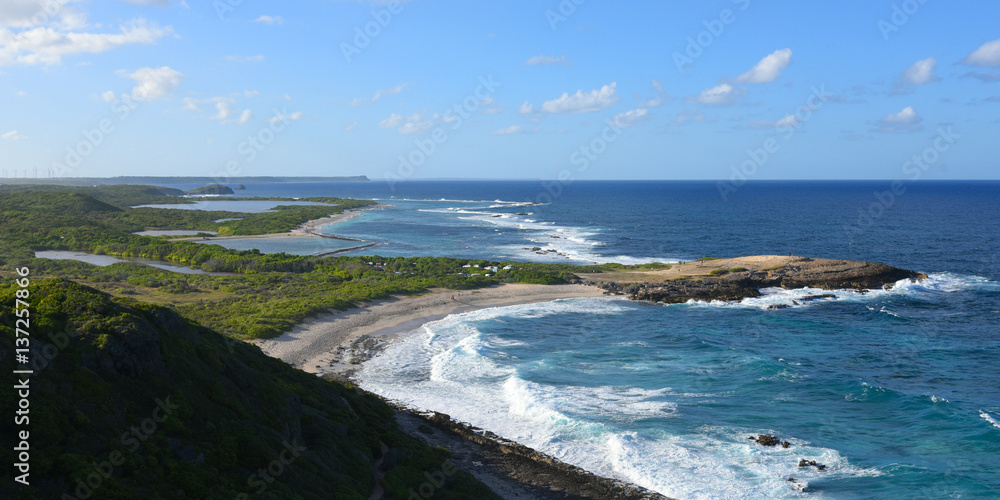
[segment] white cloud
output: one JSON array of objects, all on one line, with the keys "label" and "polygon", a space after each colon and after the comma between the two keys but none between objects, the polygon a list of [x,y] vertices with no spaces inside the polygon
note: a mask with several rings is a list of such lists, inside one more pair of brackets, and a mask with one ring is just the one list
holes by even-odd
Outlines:
[{"label": "white cloud", "polygon": [[276,24],[280,25],[284,23],[284,19],[280,16],[276,16],[262,15],[252,21],[256,23],[263,23],[268,25],[272,25]]},{"label": "white cloud", "polygon": [[349,124],[343,129],[347,132],[350,132],[356,129],[358,125],[358,122],[353,122]]},{"label": "white cloud", "polygon": [[969,54],[963,61],[964,64],[980,66],[995,67],[1000,67],[1000,39],[985,43],[977,49]]},{"label": "white cloud", "polygon": [[126,76],[137,82],[131,94],[136,100],[147,101],[158,99],[170,94],[176,88],[180,85],[183,74],[167,66],[164,66],[159,68],[143,67]]},{"label": "white cloud", "polygon": [[655,108],[660,106],[664,103],[661,97],[654,97],[643,103],[640,103],[638,107],[643,108]]},{"label": "white cloud", "polygon": [[766,56],[755,66],[735,79],[735,83],[766,83],[775,81],[780,75],[781,71],[789,65],[792,54],[791,49],[786,48],[774,52]]},{"label": "white cloud", "polygon": [[534,56],[528,59],[524,64],[529,66],[534,65],[553,65],[558,64],[567,66],[571,66],[573,64],[568,61],[565,55],[557,57],[555,56],[550,56],[541,55],[537,56]]},{"label": "white cloud", "polygon": [[64,56],[88,53],[96,54],[131,44],[153,44],[158,39],[172,32],[171,27],[161,28],[154,25],[148,25],[142,20],[131,23],[128,27],[123,26],[120,33],[87,33],[63,31],[49,27],[36,27],[15,33],[8,28],[0,28],[0,66],[16,64],[36,65],[40,64],[51,65],[61,63]]},{"label": "white cloud", "polygon": [[512,126],[505,128],[497,130],[491,133],[491,135],[507,135],[518,134],[523,132],[522,126],[518,125],[512,125]]},{"label": "white cloud", "polygon": [[286,121],[296,121],[300,120],[304,117],[304,113],[300,112],[294,112],[287,114],[283,113],[279,113],[275,115],[268,119],[268,124],[275,124],[279,122]]},{"label": "white cloud", "polygon": [[108,103],[114,102],[116,98],[114,91],[107,91],[101,94],[102,100],[103,100]]},{"label": "white cloud", "polygon": [[698,95],[687,99],[689,102],[718,105],[727,105],[732,104],[735,99],[745,95],[745,90],[734,87],[728,84],[722,84],[705,90]]},{"label": "white cloud", "polygon": [[371,98],[356,98],[349,103],[350,106],[364,106],[369,105],[385,97],[388,97],[399,93],[409,87],[415,84],[411,82],[406,82],[387,89],[377,90]]},{"label": "white cloud", "polygon": [[919,85],[940,79],[933,74],[937,62],[935,58],[927,58],[918,61],[904,71],[900,77],[900,86],[904,86]]},{"label": "white cloud", "polygon": [[45,25],[60,27],[64,29],[74,29],[86,25],[86,16],[70,5],[80,0],[64,0],[60,1],[42,0],[4,0],[0,5],[0,27],[27,28],[32,28]]},{"label": "white cloud", "polygon": [[919,115],[910,105],[899,112],[889,114],[880,119],[878,123],[879,129],[884,132],[907,131],[918,131],[923,129],[921,123],[923,119]]},{"label": "white cloud", "polygon": [[801,124],[801,120],[795,115],[788,115],[776,121],[775,126],[780,128],[783,127],[797,127]]},{"label": "white cloud", "polygon": [[[616,81],[597,89],[586,93],[581,90],[572,95],[565,93],[558,98],[544,102],[540,108],[541,112],[554,114],[561,113],[579,113],[600,111],[616,103],[619,99],[616,93]],[[521,109],[532,109],[530,104],[526,103]]]},{"label": "white cloud", "polygon": [[238,124],[242,125],[249,122],[253,117],[253,112],[249,109],[245,109],[242,113],[239,119]]},{"label": "white cloud", "polygon": [[232,107],[228,102],[222,101],[216,103],[217,114],[211,118],[214,120],[224,121],[229,118],[232,113]]},{"label": "white cloud", "polygon": [[494,100],[492,96],[488,96],[480,102],[481,113],[489,115],[500,114],[502,113],[505,107],[504,105],[493,105]]},{"label": "white cloud", "polygon": [[403,135],[415,134],[430,129],[434,124],[430,121],[410,121],[398,129],[398,132]]},{"label": "white cloud", "polygon": [[534,108],[530,103],[526,101],[526,102],[521,105],[518,109],[518,113],[521,114],[529,114],[533,112]]},{"label": "white cloud", "polygon": [[[748,123],[748,127],[752,129],[763,129],[782,128],[797,127],[803,122],[795,115],[787,115],[774,122],[763,120],[755,120]],[[736,122],[740,120],[732,120]],[[736,128],[739,128],[738,124]]]},{"label": "white cloud", "polygon": [[22,140],[28,138],[16,130],[13,130],[0,135],[0,139],[14,141]]},{"label": "white cloud", "polygon": [[649,112],[649,110],[644,108],[641,108],[632,110],[619,114],[612,118],[611,123],[616,126],[621,127],[627,127],[639,124],[647,120],[652,116]]},{"label": "white cloud", "polygon": [[658,80],[652,80],[651,86],[653,90],[657,92],[658,93],[662,93],[664,92],[662,86],[662,81]]},{"label": "white cloud", "polygon": [[397,128],[403,123],[404,119],[401,115],[393,113],[390,117],[386,119],[381,121],[378,125],[379,128]]}]

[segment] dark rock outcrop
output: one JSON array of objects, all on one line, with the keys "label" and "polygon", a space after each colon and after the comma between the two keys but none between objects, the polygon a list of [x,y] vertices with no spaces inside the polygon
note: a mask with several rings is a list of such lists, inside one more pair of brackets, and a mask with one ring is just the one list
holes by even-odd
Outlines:
[{"label": "dark rock outcrop", "polygon": [[[717,300],[734,301],[761,296],[760,288],[778,287],[793,289],[809,287],[829,290],[844,289],[864,290],[880,288],[889,288],[898,281],[906,279],[919,280],[926,278],[926,274],[872,262],[803,258],[779,268],[763,270],[750,270],[719,276],[699,276],[656,283],[648,282],[626,285],[620,283],[598,281],[595,285],[614,295],[627,295],[630,299],[669,303],[683,303],[690,300],[707,301]],[[833,297],[833,293],[805,296],[804,301]]]}]

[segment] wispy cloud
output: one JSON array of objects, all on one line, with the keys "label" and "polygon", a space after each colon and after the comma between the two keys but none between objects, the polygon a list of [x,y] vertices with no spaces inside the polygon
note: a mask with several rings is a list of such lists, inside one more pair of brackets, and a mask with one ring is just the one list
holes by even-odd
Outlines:
[{"label": "wispy cloud", "polygon": [[755,84],[773,82],[781,75],[781,71],[790,64],[792,53],[791,49],[786,48],[774,52],[766,56],[751,69],[734,79],[734,83],[746,83]]},{"label": "wispy cloud", "polygon": [[269,25],[280,25],[284,23],[284,19],[280,16],[262,15],[252,21],[252,22],[257,23],[261,23]]},{"label": "wispy cloud", "polygon": [[568,61],[566,55],[558,56],[550,56],[540,55],[529,58],[524,64],[529,66],[538,65],[558,65],[571,66],[572,62]]},{"label": "wispy cloud", "polygon": [[356,98],[349,103],[350,106],[365,106],[370,105],[383,98],[398,94],[407,88],[415,84],[411,82],[406,82],[387,89],[377,90],[371,98]]},{"label": "wispy cloud", "polygon": [[923,129],[922,122],[923,120],[911,105],[896,113],[891,113],[880,119],[877,123],[878,130],[884,132],[913,131],[918,131]]},{"label": "wispy cloud", "polygon": [[721,84],[705,90],[696,96],[688,98],[688,102],[695,103],[717,105],[729,105],[733,104],[735,100],[746,94],[746,90],[735,87],[729,84]]},{"label": "wispy cloud", "polygon": [[[560,97],[544,102],[539,109],[540,112],[550,114],[595,112],[605,109],[619,101],[616,89],[616,81],[597,89],[585,92],[581,89],[574,94],[564,93]],[[526,101],[518,111],[523,114],[532,113],[535,107]]]},{"label": "wispy cloud", "polygon": [[52,65],[61,63],[64,56],[83,54],[95,54],[134,44],[152,44],[162,37],[173,32],[170,27],[162,28],[149,24],[142,20],[137,20],[126,26],[121,26],[121,33],[92,33],[65,31],[50,27],[38,27],[14,33],[8,28],[0,28],[0,66],[17,64],[34,65]]},{"label": "wispy cloud", "polygon": [[0,139],[12,141],[17,141],[22,140],[28,138],[16,130],[13,130],[0,135]]},{"label": "wispy cloud", "polygon": [[651,118],[652,115],[647,108],[639,108],[621,113],[611,119],[612,124],[619,127],[630,127],[641,123]]}]

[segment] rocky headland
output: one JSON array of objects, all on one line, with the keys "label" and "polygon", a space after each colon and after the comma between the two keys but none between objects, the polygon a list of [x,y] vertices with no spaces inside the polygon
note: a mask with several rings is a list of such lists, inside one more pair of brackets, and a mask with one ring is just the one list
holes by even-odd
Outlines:
[{"label": "rocky headland", "polygon": [[727,259],[706,259],[673,265],[668,269],[645,272],[639,271],[579,275],[585,282],[604,289],[608,294],[625,295],[631,299],[667,303],[682,303],[690,300],[707,301],[717,300],[733,301],[760,296],[762,288],[779,287],[788,289],[815,288],[828,290],[851,289],[862,291],[892,287],[897,282],[904,279],[921,280],[927,278],[926,274],[872,262],[787,256],[752,256]]}]

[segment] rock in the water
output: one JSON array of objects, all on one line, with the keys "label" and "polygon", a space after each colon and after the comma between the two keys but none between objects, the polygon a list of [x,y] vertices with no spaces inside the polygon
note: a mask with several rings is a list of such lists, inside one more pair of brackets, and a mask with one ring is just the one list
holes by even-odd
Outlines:
[{"label": "rock in the water", "polygon": [[775,446],[781,443],[780,439],[772,435],[766,434],[762,434],[757,437],[756,440],[757,443],[764,446]]}]

